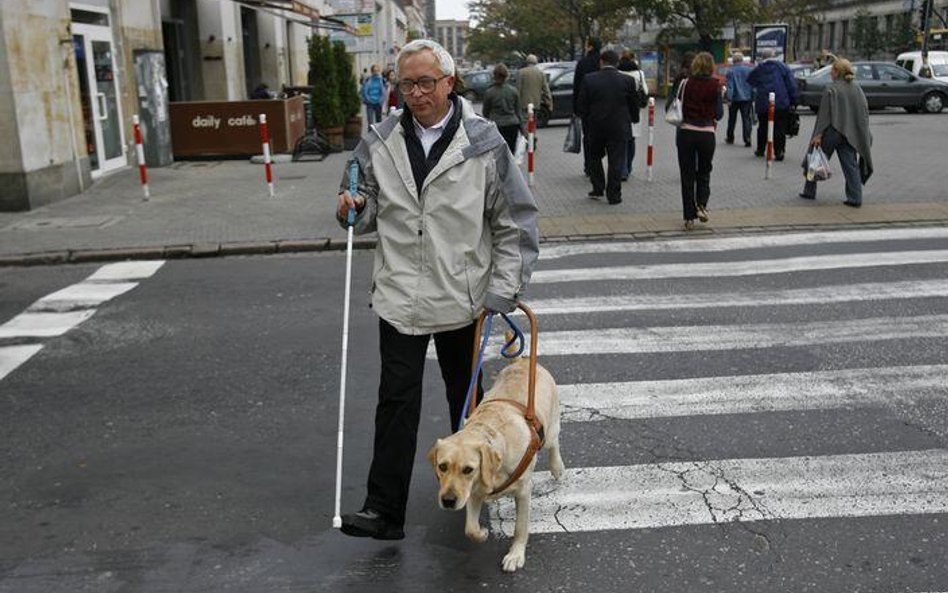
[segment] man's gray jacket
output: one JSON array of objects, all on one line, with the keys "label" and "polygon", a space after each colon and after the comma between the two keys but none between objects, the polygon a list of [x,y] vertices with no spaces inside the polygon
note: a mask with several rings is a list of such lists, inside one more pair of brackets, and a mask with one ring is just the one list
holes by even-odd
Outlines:
[{"label": "man's gray jacket", "polygon": [[[359,194],[365,198],[365,206],[356,218],[354,233],[378,232],[373,272],[372,305],[377,314],[403,334],[420,335],[461,328],[476,319],[482,307],[503,311],[509,310],[524,291],[538,256],[537,208],[535,200],[496,126],[475,113],[469,102],[460,97],[461,120],[454,137],[420,189],[415,185],[399,112],[370,128],[352,155],[360,167]],[[348,188],[348,177],[344,174],[341,189]]]}]

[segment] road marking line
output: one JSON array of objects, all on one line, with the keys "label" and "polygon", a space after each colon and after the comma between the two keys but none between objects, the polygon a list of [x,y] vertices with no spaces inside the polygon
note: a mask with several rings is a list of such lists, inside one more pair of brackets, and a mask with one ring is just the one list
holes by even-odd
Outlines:
[{"label": "road marking line", "polygon": [[26,311],[35,312],[56,312],[87,308],[92,308],[116,297],[136,287],[139,283],[133,282],[97,283],[87,282],[81,282],[45,296],[29,307]]},{"label": "road marking line", "polygon": [[0,380],[10,373],[42,349],[43,345],[20,345],[18,346],[10,346],[0,347]]},{"label": "road marking line", "polygon": [[[948,449],[803,457],[719,460],[652,464],[611,467],[589,467],[567,470],[561,483],[555,482],[547,471],[535,473],[529,531],[535,533],[617,530],[717,523],[721,522],[942,513],[948,512]],[[492,530],[511,536],[515,514],[513,498],[505,497],[490,505]]]},{"label": "road marking line", "polygon": [[579,255],[618,253],[699,253],[807,245],[821,245],[837,243],[878,242],[883,241],[937,239],[948,238],[948,228],[903,228],[883,230],[862,230],[831,232],[793,233],[789,234],[733,237],[706,239],[695,239],[641,242],[596,242],[544,245],[540,252],[540,259],[544,261]]},{"label": "road marking line", "polygon": [[555,298],[534,300],[529,304],[538,315],[569,314],[617,311],[714,308],[729,307],[770,306],[868,301],[941,297],[948,297],[948,280],[928,280],[885,283],[871,283],[800,288],[784,290],[719,293],[690,294],[686,296],[665,294],[651,295],[585,296],[559,299]]},{"label": "road marking line", "polygon": [[86,282],[93,281],[110,281],[133,280],[149,278],[163,266],[165,262],[164,260],[146,260],[142,261],[137,261],[121,262],[104,265],[93,274],[85,280]]},{"label": "road marking line", "polygon": [[905,265],[948,262],[948,250],[923,250],[882,253],[864,253],[837,255],[826,255],[727,262],[694,262],[670,264],[638,265],[545,270],[534,272],[531,283],[588,282],[592,281],[708,277],[726,277],[775,274],[806,271]]},{"label": "road marking line", "polygon": [[41,312],[25,312],[18,315],[0,327],[0,338],[43,337],[60,336],[89,318],[94,314],[96,310],[81,310],[57,313]]},{"label": "road marking line", "polygon": [[[544,331],[540,342],[539,356],[654,353],[667,352],[711,351],[801,346],[921,338],[944,338],[948,333],[948,315],[924,315],[908,317],[882,317],[837,321],[816,321],[795,323],[689,326],[664,326],[637,328],[599,328],[586,330]],[[485,354],[485,359],[499,359],[502,336],[494,334]],[[429,359],[436,358],[434,346],[430,345],[426,354]]]},{"label": "road marking line", "polygon": [[558,385],[557,390],[562,410],[561,417],[564,422],[582,422],[615,419],[625,420],[664,417],[754,413],[799,410],[818,410],[879,405],[895,402],[916,401],[925,397],[945,397],[948,365],[914,366],[854,369],[810,372],[711,377],[691,379]]}]

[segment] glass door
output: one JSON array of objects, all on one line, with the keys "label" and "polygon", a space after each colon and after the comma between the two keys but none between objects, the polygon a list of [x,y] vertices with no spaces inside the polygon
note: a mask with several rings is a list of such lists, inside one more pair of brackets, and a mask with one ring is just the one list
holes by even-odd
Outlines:
[{"label": "glass door", "polygon": [[125,153],[124,136],[116,76],[115,56],[109,27],[74,22],[72,26],[78,73],[86,142],[93,176],[127,165]]}]

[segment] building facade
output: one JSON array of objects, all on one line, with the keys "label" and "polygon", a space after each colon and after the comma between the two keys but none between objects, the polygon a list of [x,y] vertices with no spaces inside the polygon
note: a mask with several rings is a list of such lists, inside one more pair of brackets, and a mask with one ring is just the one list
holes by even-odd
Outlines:
[{"label": "building facade", "polygon": [[459,63],[464,64],[466,60],[467,41],[469,32],[469,21],[465,20],[437,20],[435,23],[433,39],[443,46]]}]

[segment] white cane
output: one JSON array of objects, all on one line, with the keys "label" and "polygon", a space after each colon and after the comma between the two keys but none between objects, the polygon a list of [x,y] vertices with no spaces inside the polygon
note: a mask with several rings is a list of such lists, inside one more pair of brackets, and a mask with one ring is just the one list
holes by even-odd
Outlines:
[{"label": "white cane", "polygon": [[[344,416],[346,385],[350,294],[352,261],[353,229],[355,218],[355,209],[350,207],[347,218],[347,248],[344,311],[343,324],[341,367],[337,443],[337,453],[334,514],[333,521],[333,528],[341,528],[342,522],[340,511],[341,497],[344,430]],[[349,168],[349,194],[354,198],[358,190],[359,164],[354,159]]]}]

